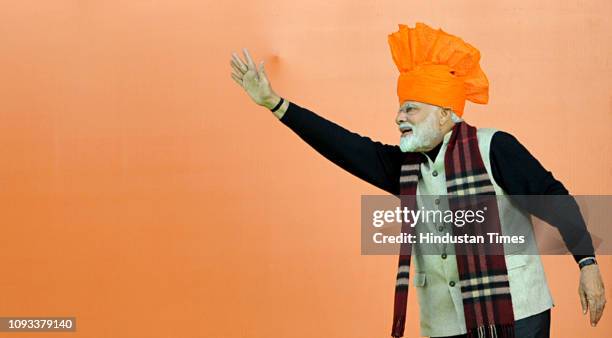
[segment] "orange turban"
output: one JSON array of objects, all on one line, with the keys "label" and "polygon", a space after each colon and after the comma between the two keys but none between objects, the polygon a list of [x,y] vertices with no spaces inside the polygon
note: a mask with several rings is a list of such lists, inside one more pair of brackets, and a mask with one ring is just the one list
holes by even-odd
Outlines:
[{"label": "orange turban", "polygon": [[399,23],[399,31],[389,35],[388,39],[393,59],[400,73],[398,80],[397,91],[400,104],[407,100],[412,100],[450,108],[459,116],[462,116],[466,99],[476,103],[486,104],[488,100],[488,81],[479,64],[480,52],[475,48],[461,39],[445,32],[440,29],[435,30],[422,23],[416,23],[415,28],[411,28]]}]

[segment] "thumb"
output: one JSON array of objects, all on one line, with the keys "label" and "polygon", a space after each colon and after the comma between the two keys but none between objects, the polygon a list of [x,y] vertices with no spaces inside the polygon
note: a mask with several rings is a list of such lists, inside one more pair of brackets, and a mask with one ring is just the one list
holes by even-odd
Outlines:
[{"label": "thumb", "polygon": [[259,65],[259,75],[260,79],[264,80],[264,81],[268,82],[268,80],[264,65],[264,61],[261,61]]},{"label": "thumb", "polygon": [[587,313],[587,301],[586,296],[584,292],[581,292],[580,295],[580,300],[582,308],[583,315]]}]

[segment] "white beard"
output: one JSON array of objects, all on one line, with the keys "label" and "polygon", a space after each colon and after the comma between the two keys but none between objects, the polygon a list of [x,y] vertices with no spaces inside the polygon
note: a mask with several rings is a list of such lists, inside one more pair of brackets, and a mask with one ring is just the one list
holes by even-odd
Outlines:
[{"label": "white beard", "polygon": [[428,150],[434,144],[435,140],[439,137],[440,133],[439,129],[437,127],[437,122],[436,114],[430,113],[428,117],[417,125],[413,125],[407,122],[404,123],[412,128],[412,134],[400,137],[400,148],[402,152],[418,152]]}]

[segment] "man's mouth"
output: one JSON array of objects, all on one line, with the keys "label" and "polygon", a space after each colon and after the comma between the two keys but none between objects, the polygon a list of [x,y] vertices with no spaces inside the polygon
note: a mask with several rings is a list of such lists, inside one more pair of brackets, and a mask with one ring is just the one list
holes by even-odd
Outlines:
[{"label": "man's mouth", "polygon": [[403,137],[404,136],[411,135],[413,132],[412,128],[410,127],[403,127],[399,129]]}]

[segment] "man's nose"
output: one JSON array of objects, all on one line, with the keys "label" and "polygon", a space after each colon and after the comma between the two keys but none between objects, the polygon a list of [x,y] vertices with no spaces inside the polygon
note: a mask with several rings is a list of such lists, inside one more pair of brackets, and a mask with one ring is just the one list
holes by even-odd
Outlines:
[{"label": "man's nose", "polygon": [[400,124],[408,121],[407,117],[407,113],[401,111],[397,113],[396,118],[396,123],[399,127]]}]

